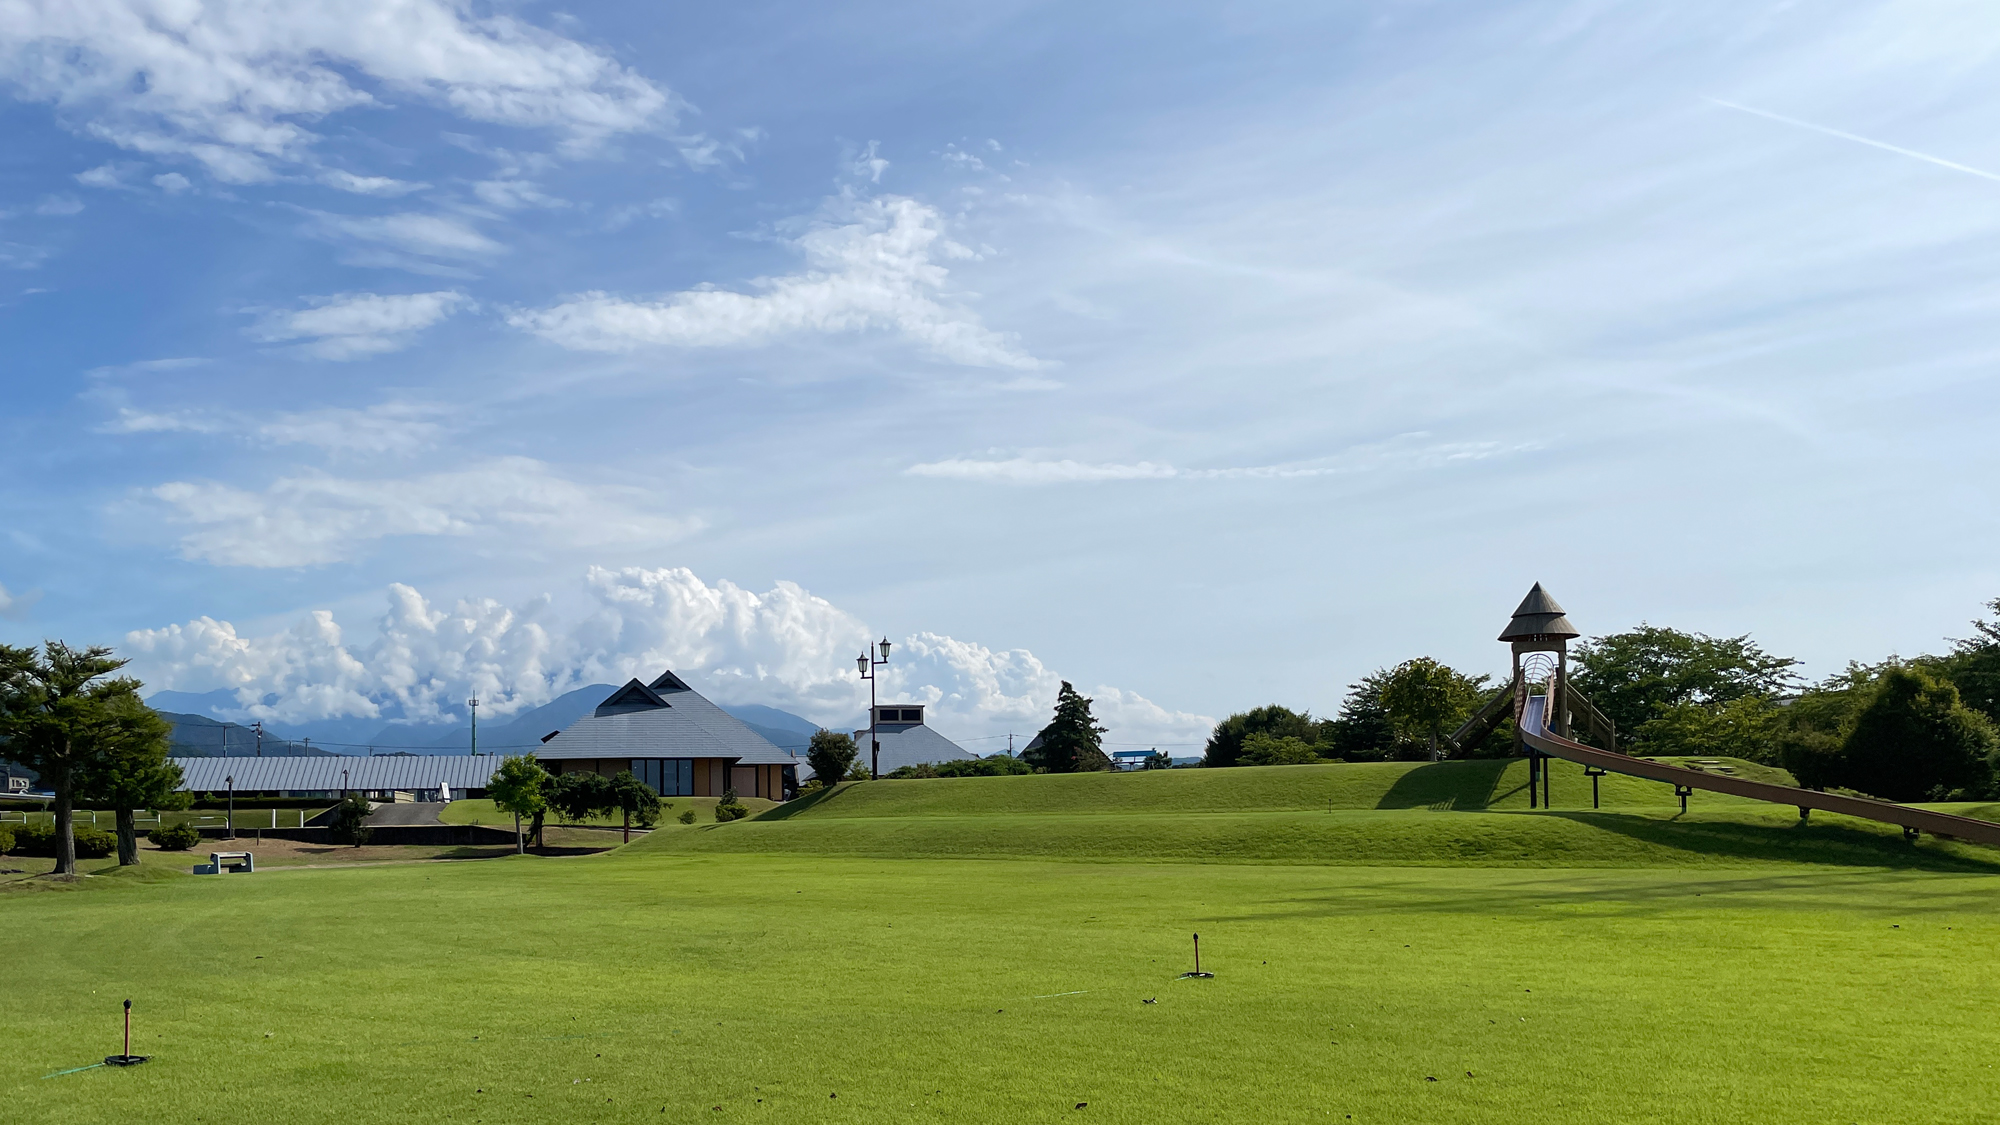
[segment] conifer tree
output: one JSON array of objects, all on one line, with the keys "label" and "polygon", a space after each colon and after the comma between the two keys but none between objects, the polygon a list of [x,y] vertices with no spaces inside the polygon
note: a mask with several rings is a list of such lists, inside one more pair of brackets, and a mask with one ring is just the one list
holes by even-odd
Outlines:
[{"label": "conifer tree", "polygon": [[1092,700],[1081,695],[1065,680],[1060,688],[1052,721],[1040,733],[1022,757],[1038,769],[1053,773],[1108,770],[1111,764],[1101,747],[1101,735],[1108,729],[1099,726],[1090,711]]}]

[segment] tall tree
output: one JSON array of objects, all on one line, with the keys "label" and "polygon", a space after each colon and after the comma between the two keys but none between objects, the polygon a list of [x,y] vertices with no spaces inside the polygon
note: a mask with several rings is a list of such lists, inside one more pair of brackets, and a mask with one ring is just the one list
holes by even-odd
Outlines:
[{"label": "tall tree", "polygon": [[6,757],[36,771],[54,794],[57,876],[75,876],[74,805],[82,784],[112,756],[129,723],[146,721],[141,716],[152,714],[138,701],[139,681],[129,677],[107,678],[128,664],[100,645],[78,650],[58,641],[48,641],[39,654],[34,648],[0,645],[0,741]]},{"label": "tall tree", "polygon": [[489,779],[488,793],[496,808],[513,814],[516,821],[517,854],[525,851],[521,820],[524,815],[533,820],[533,831],[539,842],[540,820],[548,805],[544,789],[550,777],[531,754],[506,757]]},{"label": "tall tree", "polygon": [[123,867],[138,864],[135,809],[183,809],[191,803],[191,794],[179,791],[184,779],[181,770],[169,757],[172,725],[133,694],[114,697],[104,703],[100,730],[105,749],[95,762],[83,770],[78,787],[80,799],[96,807],[107,807],[114,811],[119,862]]},{"label": "tall tree", "polygon": [[614,806],[609,791],[610,779],[594,772],[565,772],[551,777],[545,789],[548,808],[573,822],[582,821],[598,814],[607,812]]},{"label": "tall tree", "polygon": [[1022,757],[1035,767],[1053,773],[1108,770],[1111,764],[1101,747],[1101,736],[1107,729],[1098,725],[1090,710],[1092,700],[1081,695],[1065,680],[1060,687],[1052,721],[1039,733],[1031,751],[1024,751]]},{"label": "tall tree", "polygon": [[1750,695],[1774,697],[1797,689],[1796,660],[1768,655],[1746,635],[1720,638],[1643,624],[1634,630],[1590,639],[1572,650],[1572,683],[1623,732],[1638,732],[1647,722],[1662,718],[1677,705],[1690,704],[1712,709]]},{"label": "tall tree", "polygon": [[1869,703],[1859,713],[1842,749],[1841,783],[1893,802],[1987,797],[1993,786],[1991,758],[1996,744],[1994,731],[1985,717],[1963,706],[1956,688],[1919,668],[1905,667],[1886,672]]},{"label": "tall tree", "polygon": [[1490,677],[1484,675],[1469,677],[1429,657],[1417,657],[1394,668],[1384,679],[1379,697],[1388,723],[1404,738],[1426,741],[1432,761],[1441,757],[1440,742],[1445,732],[1465,721],[1478,705]]},{"label": "tall tree", "polygon": [[1389,669],[1378,669],[1351,685],[1335,717],[1320,724],[1319,740],[1323,753],[1349,762],[1385,760],[1395,749],[1396,735],[1381,700],[1382,689],[1389,676]]},{"label": "tall tree", "polygon": [[[1990,720],[2000,723],[2000,621],[1980,619],[1972,622],[1976,636],[1954,642],[1954,651],[1940,661],[1940,670],[1957,687],[1964,705],[1983,714]],[[1988,603],[1988,609],[2000,618],[2000,598]]]},{"label": "tall tree", "polygon": [[823,728],[812,734],[807,753],[808,763],[818,781],[830,788],[845,778],[856,760],[858,749],[852,736]]},{"label": "tall tree", "polygon": [[1203,766],[1220,768],[1243,764],[1241,759],[1246,739],[1253,735],[1261,734],[1281,738],[1293,738],[1309,743],[1315,740],[1317,730],[1309,713],[1295,712],[1277,703],[1230,715],[1213,729],[1204,748]]}]

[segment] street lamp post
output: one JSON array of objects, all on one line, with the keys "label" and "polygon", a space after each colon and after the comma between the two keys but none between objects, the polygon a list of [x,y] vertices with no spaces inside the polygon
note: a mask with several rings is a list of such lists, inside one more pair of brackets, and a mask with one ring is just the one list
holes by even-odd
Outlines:
[{"label": "street lamp post", "polygon": [[233,791],[234,777],[226,776],[225,781],[228,788],[227,805],[227,815],[224,838],[231,840],[235,839],[233,820]]},{"label": "street lamp post", "polygon": [[879,778],[879,740],[877,736],[877,722],[879,713],[876,703],[876,676],[874,669],[888,664],[892,645],[885,636],[879,643],[880,659],[875,658],[872,652],[866,651],[857,658],[857,665],[861,678],[869,682],[870,689],[870,711],[869,734],[871,759],[870,770],[871,780]]}]

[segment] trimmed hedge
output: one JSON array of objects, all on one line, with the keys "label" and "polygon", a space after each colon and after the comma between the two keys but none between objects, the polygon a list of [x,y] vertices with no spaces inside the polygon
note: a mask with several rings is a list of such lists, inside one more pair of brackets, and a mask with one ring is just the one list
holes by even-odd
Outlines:
[{"label": "trimmed hedge", "polygon": [[147,839],[163,851],[185,851],[199,843],[201,838],[199,831],[191,822],[181,822],[156,828],[148,833]]},{"label": "trimmed hedge", "polygon": [[[12,827],[13,843],[10,854],[48,858],[54,858],[57,851],[56,834],[53,825],[32,824]],[[113,854],[117,845],[114,833],[88,826],[74,826],[73,831],[76,858],[103,858]]]}]

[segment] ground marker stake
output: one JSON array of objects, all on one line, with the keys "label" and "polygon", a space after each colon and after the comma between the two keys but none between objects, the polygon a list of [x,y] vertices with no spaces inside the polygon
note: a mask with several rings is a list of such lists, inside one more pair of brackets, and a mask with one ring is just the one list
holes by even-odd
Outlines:
[{"label": "ground marker stake", "polygon": [[147,1061],[150,1056],[137,1056],[130,1053],[130,1038],[132,1001],[128,998],[124,1003],[124,1053],[105,1057],[103,1065],[123,1067],[138,1065]]},{"label": "ground marker stake", "polygon": [[1182,973],[1181,979],[1213,979],[1214,974],[1201,971],[1199,961],[1199,935],[1196,933],[1192,935],[1194,948],[1195,966],[1194,971]]}]

